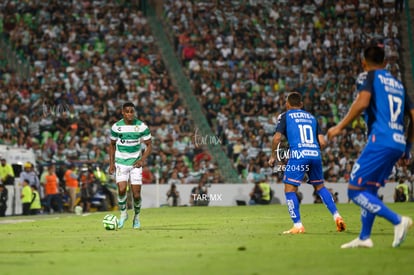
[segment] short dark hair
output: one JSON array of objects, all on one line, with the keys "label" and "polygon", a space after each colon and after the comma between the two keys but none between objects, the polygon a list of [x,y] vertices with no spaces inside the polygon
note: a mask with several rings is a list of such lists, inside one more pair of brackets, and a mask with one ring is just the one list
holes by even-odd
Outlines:
[{"label": "short dark hair", "polygon": [[302,97],[300,93],[298,92],[292,92],[288,95],[287,99],[288,103],[293,107],[300,107],[302,102]]},{"label": "short dark hair", "polygon": [[368,46],[364,51],[364,59],[369,63],[376,65],[381,65],[384,63],[385,53],[383,48],[378,46]]},{"label": "short dark hair", "polygon": [[135,105],[131,102],[126,102],[125,104],[124,102],[122,109],[124,109],[128,107],[132,107],[135,108]]}]

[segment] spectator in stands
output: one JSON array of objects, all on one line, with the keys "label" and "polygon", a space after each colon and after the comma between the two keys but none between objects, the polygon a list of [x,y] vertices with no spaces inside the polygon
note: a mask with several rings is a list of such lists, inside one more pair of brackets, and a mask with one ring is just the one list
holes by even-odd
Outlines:
[{"label": "spectator in stands", "polygon": [[[39,42],[39,47],[34,46],[27,53],[36,64],[36,77],[33,73],[33,81],[40,81],[35,85],[27,86],[35,101],[34,89],[39,90],[40,86],[45,90],[50,91],[57,87],[57,83],[63,84],[64,92],[53,94],[48,92],[46,98],[40,98],[39,93],[36,95],[40,102],[46,108],[40,112],[47,117],[42,119],[42,131],[47,130],[54,132],[53,122],[63,126],[57,130],[63,132],[68,124],[65,115],[57,110],[56,106],[64,106],[70,120],[79,121],[79,127],[74,129],[81,138],[91,135],[86,131],[91,128],[82,126],[91,122],[99,127],[108,120],[108,111],[113,112],[117,109],[112,105],[119,96],[118,103],[122,99],[123,93],[114,94],[113,89],[116,80],[111,63],[116,64],[113,68],[121,68],[125,64],[131,71],[139,76],[139,87],[147,88],[146,76],[157,70],[164,75],[154,79],[153,82],[161,82],[161,78],[168,77],[160,64],[159,54],[153,56],[151,51],[143,48],[151,48],[154,42],[145,19],[139,19],[139,31],[133,30],[133,34],[118,43],[118,37],[122,36],[121,29],[116,28],[116,24],[122,24],[130,18],[117,18],[117,13],[112,12],[124,4],[117,4],[112,7],[98,7],[95,3],[91,5],[103,16],[110,13],[115,14],[114,24],[110,26],[104,20],[91,16],[89,28],[80,28],[79,22],[83,22],[82,16],[87,14],[80,15],[81,19],[74,21],[71,17],[59,16],[58,10],[52,29],[50,17],[33,14],[34,20],[40,20],[41,28],[35,30],[36,33],[47,29],[47,44],[44,40]],[[107,58],[108,51],[112,49],[111,56],[115,56],[114,41],[123,46],[125,40],[125,53],[129,56],[124,60]],[[95,117],[85,117],[84,113],[89,113],[96,105],[91,104],[91,95],[97,96],[102,109],[94,111]],[[49,52],[49,44],[59,44],[61,51],[56,55],[45,56]],[[131,73],[121,84],[133,83]],[[77,6],[62,4],[68,10],[73,8],[76,15]],[[72,24],[68,28],[68,35],[61,31],[61,27],[65,28],[65,24]],[[155,98],[168,91],[159,89],[155,94]],[[51,161],[51,154],[45,154],[42,161]],[[32,26],[22,24],[19,28],[28,29]],[[15,35],[13,41],[19,44],[19,36]],[[36,11],[37,6],[35,3],[30,10]],[[25,9],[25,3],[17,9]],[[153,104],[152,99],[148,103],[148,107]],[[99,23],[99,28],[92,26]],[[17,29],[12,33],[19,34]],[[100,40],[101,35],[106,40]],[[123,87],[117,82],[117,87]],[[93,141],[88,141],[88,147]],[[72,132],[73,125],[69,124]],[[84,83],[93,83],[88,86]],[[78,114],[82,118],[78,120]],[[105,101],[109,104],[100,103]],[[73,159],[77,160],[76,154]],[[123,26],[129,28],[128,24]],[[131,17],[136,15],[131,13]],[[15,28],[11,24],[10,28]],[[105,35],[108,30],[109,34]]]},{"label": "spectator in stands", "polygon": [[216,96],[214,96],[212,100],[207,102],[205,106],[204,106],[207,111],[206,118],[207,116],[208,123],[211,125],[209,126],[213,126],[213,119],[214,121],[217,117],[218,113],[220,110],[221,109],[220,98],[217,94]]},{"label": "spectator in stands", "polygon": [[62,143],[58,145],[57,151],[53,154],[52,158],[52,162],[58,165],[62,165],[66,163],[67,162],[67,158],[65,154],[64,155],[65,145],[66,144]]},{"label": "spectator in stands", "polygon": [[148,166],[144,166],[142,170],[142,183],[145,184],[150,184],[155,183],[155,177],[154,175]]},{"label": "spectator in stands", "polygon": [[395,0],[395,12],[398,13],[402,13],[403,11],[404,5],[404,1],[402,0]]},{"label": "spectator in stands", "polygon": [[178,174],[179,174],[177,169],[174,169],[171,173],[169,177],[168,176],[168,181],[166,183],[170,185],[171,185],[175,184],[174,185],[180,184],[184,183],[183,182],[181,177],[180,179]]},{"label": "spectator in stands", "polygon": [[324,172],[324,178],[329,182],[337,182],[339,178],[340,173],[340,169],[339,165],[336,162],[336,160],[332,160],[328,162],[328,166]]},{"label": "spectator in stands", "polygon": [[248,160],[248,156],[247,149],[245,148],[243,148],[240,155],[238,157],[236,162],[237,166],[237,169],[239,174],[243,174],[243,172],[244,170],[247,175]]}]

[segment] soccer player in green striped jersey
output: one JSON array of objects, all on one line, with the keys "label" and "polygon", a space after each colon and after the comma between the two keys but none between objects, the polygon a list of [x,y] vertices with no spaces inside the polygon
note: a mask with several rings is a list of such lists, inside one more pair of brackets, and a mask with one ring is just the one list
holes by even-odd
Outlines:
[{"label": "soccer player in green striped jersey", "polygon": [[[147,158],[150,154],[152,150],[151,134],[147,125],[143,122],[136,118],[134,103],[128,102],[122,105],[122,112],[123,118],[112,125],[111,132],[111,142],[109,148],[109,174],[115,173],[115,179],[118,186],[118,204],[121,212],[119,220],[118,228],[123,228],[125,222],[128,218],[127,207],[126,203],[127,197],[127,185],[129,180],[132,189],[134,204],[134,213],[133,228],[140,228],[139,214],[141,207],[142,168]],[[145,149],[142,153],[142,143],[145,143]]]}]

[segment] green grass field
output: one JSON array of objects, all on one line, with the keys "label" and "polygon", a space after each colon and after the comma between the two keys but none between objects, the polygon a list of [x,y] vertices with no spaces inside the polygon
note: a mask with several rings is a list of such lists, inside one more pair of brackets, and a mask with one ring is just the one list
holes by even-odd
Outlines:
[{"label": "green grass field", "polygon": [[[142,230],[133,230],[131,217],[124,229],[116,231],[106,231],[102,226],[102,219],[106,213],[100,212],[84,216],[68,215],[47,215],[24,217],[8,217],[0,219],[0,274],[7,274],[173,274],[411,274],[414,255],[414,228],[409,234],[404,244],[398,248],[392,248],[393,226],[381,218],[377,218],[373,232],[374,249],[339,249],[340,245],[357,237],[360,228],[359,208],[351,204],[341,204],[337,206],[348,224],[347,232],[338,233],[332,218],[324,205],[301,205],[302,219],[308,233],[301,235],[282,235],[281,232],[291,227],[291,222],[285,205],[278,205],[247,207],[212,207],[198,208],[194,207],[143,209],[141,217]],[[401,214],[414,216],[414,203],[389,204],[389,206]]]}]

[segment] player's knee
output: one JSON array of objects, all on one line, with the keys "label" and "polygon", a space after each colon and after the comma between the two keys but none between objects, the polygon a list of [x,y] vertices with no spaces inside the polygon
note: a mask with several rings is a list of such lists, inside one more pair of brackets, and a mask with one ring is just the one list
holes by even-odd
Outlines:
[{"label": "player's knee", "polygon": [[136,194],[138,193],[133,193],[133,196],[134,200],[140,200],[141,198],[141,194],[140,193]]},{"label": "player's knee", "polygon": [[298,188],[297,186],[291,184],[285,183],[285,192],[296,192]]},{"label": "player's knee", "polygon": [[124,196],[126,193],[127,185],[125,181],[125,183],[123,182],[119,182],[117,183],[118,187],[118,193],[120,196]]},{"label": "player's knee", "polygon": [[320,190],[323,188],[324,188],[324,184],[319,184],[317,185],[313,185],[315,191],[319,191]]}]

